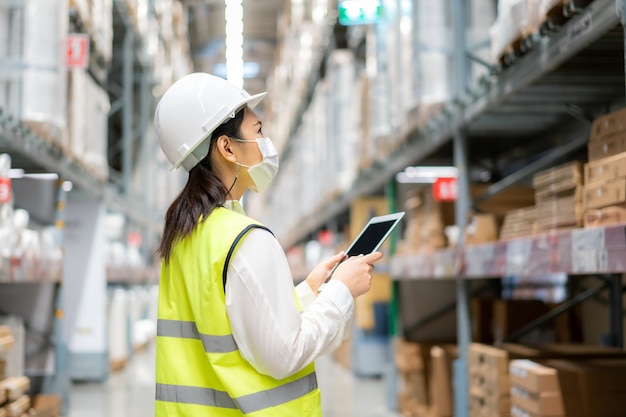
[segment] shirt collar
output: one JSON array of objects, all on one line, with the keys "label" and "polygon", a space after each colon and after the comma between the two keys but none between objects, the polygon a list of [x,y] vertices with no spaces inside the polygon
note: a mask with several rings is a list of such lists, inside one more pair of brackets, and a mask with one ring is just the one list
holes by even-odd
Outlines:
[{"label": "shirt collar", "polygon": [[246,214],[242,205],[240,201],[238,200],[228,200],[222,205],[226,208],[237,213],[244,215]]}]

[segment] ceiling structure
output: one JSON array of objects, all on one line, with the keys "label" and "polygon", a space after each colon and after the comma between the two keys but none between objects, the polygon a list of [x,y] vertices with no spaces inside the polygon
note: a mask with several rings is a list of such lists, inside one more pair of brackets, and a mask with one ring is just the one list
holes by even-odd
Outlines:
[{"label": "ceiling structure", "polygon": [[[258,75],[244,80],[244,88],[252,94],[266,91],[266,80],[272,71],[278,40],[277,28],[279,19],[287,0],[243,0],[244,16],[244,61],[254,66],[258,65]],[[225,0],[182,0],[188,8],[190,45],[195,70],[219,75],[220,71],[224,69],[225,59]],[[259,108],[260,113],[264,110]]]}]

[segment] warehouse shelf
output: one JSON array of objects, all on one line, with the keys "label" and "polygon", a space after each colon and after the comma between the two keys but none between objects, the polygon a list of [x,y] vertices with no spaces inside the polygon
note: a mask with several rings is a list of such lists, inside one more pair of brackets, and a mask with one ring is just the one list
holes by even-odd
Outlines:
[{"label": "warehouse shelf", "polygon": [[159,269],[156,267],[152,268],[146,267],[139,267],[135,268],[127,267],[122,267],[108,266],[106,272],[108,284],[140,285],[158,283],[159,273]]},{"label": "warehouse shelf", "polygon": [[601,113],[608,103],[623,96],[623,32],[620,22],[621,0],[594,1],[554,33],[543,35],[537,32],[538,39],[530,50],[505,69],[493,68],[493,74],[482,78],[448,104],[421,129],[411,128],[404,133],[399,147],[382,161],[377,161],[369,168],[362,171],[350,189],[340,195],[320,202],[319,207],[301,218],[297,228],[277,237],[285,247],[293,246],[346,210],[355,198],[370,195],[382,189],[397,173],[427,157],[444,145],[450,143],[455,132],[462,130],[470,137],[498,140],[503,137],[523,138],[544,133],[576,118],[590,122],[590,113]]},{"label": "warehouse shelf", "polygon": [[33,133],[22,123],[14,121],[10,115],[3,114],[0,108],[0,152],[11,154],[14,167],[23,169],[27,172],[53,172],[59,174],[60,178],[71,182],[96,197],[102,197],[109,207],[122,212],[139,225],[143,226],[155,232],[160,231],[160,221],[146,216],[147,210],[131,198],[120,193],[115,186],[106,182],[94,175],[86,168],[73,159],[57,146],[49,141]]},{"label": "warehouse shelf", "polygon": [[605,227],[567,230],[521,238],[478,245],[467,245],[461,253],[453,249],[443,249],[427,253],[395,255],[391,261],[392,276],[397,280],[477,278],[499,278],[505,276],[542,276],[559,273],[570,275],[602,275],[626,272],[626,259],[623,255],[626,250],[626,225],[614,225]]},{"label": "warehouse shelf", "polygon": [[12,258],[3,260],[4,267],[9,266],[8,270],[4,269],[0,275],[0,284],[6,283],[10,284],[29,283],[61,283],[62,277],[62,260],[54,261],[35,259],[27,259]]}]

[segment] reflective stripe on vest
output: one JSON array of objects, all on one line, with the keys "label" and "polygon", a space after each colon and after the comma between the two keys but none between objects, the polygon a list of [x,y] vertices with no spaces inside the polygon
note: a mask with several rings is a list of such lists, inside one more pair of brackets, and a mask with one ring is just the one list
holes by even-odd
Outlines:
[{"label": "reflective stripe on vest", "polygon": [[244,414],[250,414],[268,408],[277,406],[299,398],[317,389],[317,380],[314,372],[301,378],[277,387],[233,399],[226,392],[205,388],[161,384],[157,384],[156,391],[156,399],[160,401],[183,403],[234,409],[238,409]]},{"label": "reflective stripe on vest", "polygon": [[205,352],[210,353],[226,353],[235,351],[238,349],[235,341],[232,335],[218,336],[202,334],[198,331],[196,323],[183,321],[173,320],[158,319],[157,326],[157,336],[193,339],[201,341],[204,347]]}]

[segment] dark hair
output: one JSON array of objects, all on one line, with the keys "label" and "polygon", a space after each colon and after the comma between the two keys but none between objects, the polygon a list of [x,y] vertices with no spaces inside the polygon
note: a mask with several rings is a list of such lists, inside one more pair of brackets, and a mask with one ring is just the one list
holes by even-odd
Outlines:
[{"label": "dark hair", "polygon": [[234,137],[241,137],[240,130],[244,114],[243,108],[231,119],[217,128],[211,135],[209,151],[203,159],[189,171],[189,175],[186,185],[167,210],[162,238],[156,253],[168,263],[173,247],[176,243],[192,233],[201,219],[206,219],[215,208],[224,204],[229,190],[213,171],[210,157],[212,149],[215,147],[216,139],[223,135]]}]

